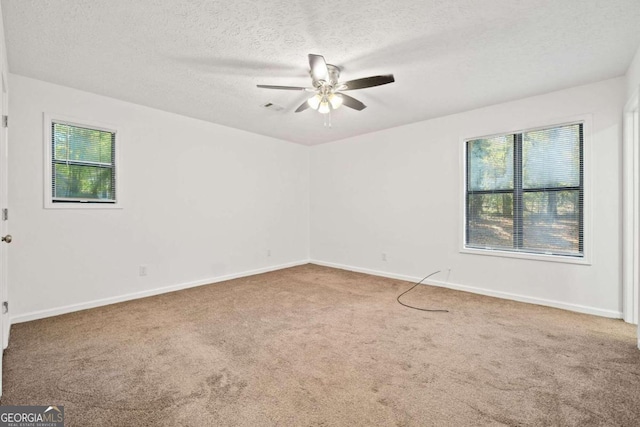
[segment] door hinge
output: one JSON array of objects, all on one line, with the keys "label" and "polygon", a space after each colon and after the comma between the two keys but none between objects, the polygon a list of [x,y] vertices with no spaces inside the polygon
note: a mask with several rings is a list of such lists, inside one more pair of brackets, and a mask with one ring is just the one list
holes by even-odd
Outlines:
[{"label": "door hinge", "polygon": [[3,115],[2,118],[2,123],[3,127],[7,128],[8,126],[8,115]]},{"label": "door hinge", "polygon": [[3,210],[2,208],[2,219],[3,221],[7,221],[8,219],[8,208],[4,208]]},{"label": "door hinge", "polygon": [[2,314],[7,314],[9,310],[9,308],[8,301],[4,301],[2,304]]}]

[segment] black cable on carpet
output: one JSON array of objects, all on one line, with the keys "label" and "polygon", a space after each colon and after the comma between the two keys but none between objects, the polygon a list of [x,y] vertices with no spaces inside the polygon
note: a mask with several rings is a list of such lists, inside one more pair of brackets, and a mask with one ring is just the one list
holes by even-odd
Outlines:
[{"label": "black cable on carpet", "polygon": [[419,285],[425,280],[430,277],[438,273],[440,273],[440,271],[436,271],[432,273],[431,273],[415,284],[410,288],[401,294],[397,297],[397,302],[402,305],[409,308],[421,311],[430,312],[449,312],[448,310],[440,309],[428,309],[416,307],[406,304],[400,301],[401,297],[409,292]]}]

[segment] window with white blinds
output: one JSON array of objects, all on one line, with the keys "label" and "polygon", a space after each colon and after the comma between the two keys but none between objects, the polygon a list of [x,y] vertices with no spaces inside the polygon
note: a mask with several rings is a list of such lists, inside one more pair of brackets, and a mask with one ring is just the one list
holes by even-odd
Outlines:
[{"label": "window with white blinds", "polygon": [[50,194],[52,203],[98,203],[115,204],[117,200],[116,183],[116,132],[58,121],[50,120],[51,182]]},{"label": "window with white blinds", "polygon": [[466,225],[465,247],[471,248],[566,256],[582,258],[584,254],[583,175],[583,123],[575,123],[566,125],[466,141]]}]

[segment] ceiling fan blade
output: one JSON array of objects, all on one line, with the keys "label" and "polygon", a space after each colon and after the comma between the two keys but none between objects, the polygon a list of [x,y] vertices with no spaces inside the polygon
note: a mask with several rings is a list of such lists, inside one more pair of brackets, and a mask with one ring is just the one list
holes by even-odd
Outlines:
[{"label": "ceiling fan blade", "polygon": [[301,112],[309,108],[310,107],[306,99],[295,111],[296,113]]},{"label": "ceiling fan blade", "polygon": [[308,89],[304,87],[286,86],[266,85],[257,85],[258,88],[274,89],[285,90],[306,90]]},{"label": "ceiling fan blade", "polygon": [[391,74],[387,75],[383,75],[375,76],[353,80],[345,82],[340,85],[340,91],[361,89],[365,88],[378,86],[391,83],[395,81],[394,76]]},{"label": "ceiling fan blade", "polygon": [[323,56],[312,54],[308,55],[311,74],[312,78],[314,82],[322,80],[323,81],[329,81],[329,75],[327,65],[325,60]]},{"label": "ceiling fan blade", "polygon": [[343,101],[343,105],[356,110],[360,111],[366,108],[366,105],[360,101],[352,97],[342,93],[338,94],[342,97]]}]

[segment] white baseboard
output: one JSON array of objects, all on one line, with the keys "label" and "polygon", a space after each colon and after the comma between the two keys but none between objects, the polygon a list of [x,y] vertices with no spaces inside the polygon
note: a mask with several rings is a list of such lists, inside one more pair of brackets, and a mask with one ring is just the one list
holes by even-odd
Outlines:
[{"label": "white baseboard", "polygon": [[[429,279],[425,282],[430,285],[468,292],[483,295],[556,308],[604,317],[619,319],[623,317],[622,312],[574,304],[510,293],[469,286],[438,280]],[[416,277],[374,270],[311,259],[309,262],[313,264],[368,274],[395,279],[403,280],[415,283],[421,280],[423,277]]]},{"label": "white baseboard", "polygon": [[64,314],[107,305],[161,294],[225,281],[288,268],[301,265],[308,264],[310,261],[306,259],[298,261],[272,266],[270,266],[243,272],[189,282],[138,292],[75,304],[49,309],[31,312],[15,316],[11,318],[11,324],[20,323]]},{"label": "white baseboard", "polygon": [[[11,324],[20,323],[117,303],[161,294],[204,285],[216,283],[306,264],[308,263],[340,269],[413,282],[416,282],[423,278],[375,270],[316,260],[301,260],[299,261],[261,268],[243,272],[189,282],[138,292],[65,306],[22,314],[11,318]],[[612,318],[622,318],[622,313],[620,312],[532,297],[480,288],[442,281],[429,279],[426,283],[436,286],[505,299],[557,308],[583,313]],[[637,346],[640,350],[640,338]]]}]

